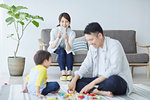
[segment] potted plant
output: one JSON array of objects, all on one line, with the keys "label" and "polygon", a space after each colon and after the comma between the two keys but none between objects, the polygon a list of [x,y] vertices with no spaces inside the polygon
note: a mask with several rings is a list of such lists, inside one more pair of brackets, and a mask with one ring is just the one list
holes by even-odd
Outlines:
[{"label": "potted plant", "polygon": [[9,72],[11,76],[22,76],[23,74],[24,69],[25,59],[26,58],[17,56],[17,54],[20,44],[22,38],[24,34],[24,32],[29,25],[30,24],[32,23],[34,26],[39,27],[39,22],[35,21],[37,20],[41,20],[44,21],[43,17],[37,16],[39,15],[34,16],[26,12],[20,10],[25,10],[29,8],[22,6],[16,6],[14,5],[10,6],[6,4],[0,4],[0,7],[5,9],[6,11],[7,9],[7,15],[8,13],[9,17],[5,19],[5,20],[7,24],[7,25],[11,25],[13,24],[14,29],[15,27],[15,34],[10,34],[6,37],[11,38],[17,41],[16,48],[14,52],[14,56],[10,57],[8,57],[8,64]]}]

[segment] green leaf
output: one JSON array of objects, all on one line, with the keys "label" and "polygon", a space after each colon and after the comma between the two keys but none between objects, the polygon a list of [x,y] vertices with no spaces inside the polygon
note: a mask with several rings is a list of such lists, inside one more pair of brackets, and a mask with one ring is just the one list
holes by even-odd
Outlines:
[{"label": "green leaf", "polygon": [[14,18],[12,17],[9,17],[5,20],[7,23],[14,20]]},{"label": "green leaf", "polygon": [[18,6],[17,5],[16,10],[27,9],[29,8],[22,6]]},{"label": "green leaf", "polygon": [[33,18],[33,16],[29,14],[25,17],[29,18]]},{"label": "green leaf", "polygon": [[12,16],[15,14],[11,11],[8,11],[7,13]]},{"label": "green leaf", "polygon": [[17,10],[16,9],[16,5],[15,7],[14,5],[10,7],[10,9],[12,12],[16,12]]},{"label": "green leaf", "polygon": [[33,20],[32,23],[37,27],[39,27],[39,23],[37,21]]},{"label": "green leaf", "polygon": [[10,34],[6,37],[9,38],[14,36],[14,34]]},{"label": "green leaf", "polygon": [[12,17],[9,17],[5,20],[8,24],[7,25],[13,24],[12,23],[16,20]]},{"label": "green leaf", "polygon": [[15,20],[11,21],[6,25],[8,25],[12,24]]},{"label": "green leaf", "polygon": [[24,13],[20,13],[19,17],[22,21],[23,20],[26,18],[26,14]]},{"label": "green leaf", "polygon": [[17,13],[13,16],[17,19],[19,19],[19,17],[20,13]]},{"label": "green leaf", "polygon": [[5,4],[0,4],[0,7],[6,9],[10,10],[8,9],[11,7]]},{"label": "green leaf", "polygon": [[33,16],[33,19],[39,19],[43,21],[44,21],[44,18],[39,16]]},{"label": "green leaf", "polygon": [[17,21],[22,25],[24,25],[24,22],[21,21]]}]

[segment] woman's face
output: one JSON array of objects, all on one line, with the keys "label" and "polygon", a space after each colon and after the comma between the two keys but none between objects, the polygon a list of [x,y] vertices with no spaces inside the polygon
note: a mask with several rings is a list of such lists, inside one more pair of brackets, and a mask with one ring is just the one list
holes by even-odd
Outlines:
[{"label": "woman's face", "polygon": [[70,24],[70,23],[66,18],[62,17],[60,23],[59,23],[61,27],[68,28]]}]

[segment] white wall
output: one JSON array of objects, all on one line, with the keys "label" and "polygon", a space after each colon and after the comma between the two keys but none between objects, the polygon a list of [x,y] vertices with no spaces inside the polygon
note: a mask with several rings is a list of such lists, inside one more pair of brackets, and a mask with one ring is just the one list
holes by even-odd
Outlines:
[{"label": "white wall", "polygon": [[[93,21],[98,22],[101,24],[104,30],[110,30],[108,29],[117,30],[136,30],[137,34],[136,36],[137,40],[137,42],[141,43],[144,45],[150,45],[150,0],[42,0],[44,1],[38,0],[4,0],[4,3],[11,5],[15,4],[16,5],[23,5],[27,7],[28,7],[28,12],[30,12],[34,15],[38,15],[43,16],[45,20],[44,22],[40,21],[40,27],[38,28],[33,27],[33,25],[30,25],[25,32],[25,34],[21,42],[21,45],[19,49],[18,55],[26,57],[25,72],[26,73],[28,72],[30,68],[34,66],[33,60],[32,59],[34,54],[38,49],[38,43],[37,39],[40,37],[40,33],[41,29],[46,28],[51,28],[55,27],[58,23],[58,17],[60,13],[64,12],[68,12],[71,16],[72,20],[71,25],[72,29],[79,29],[83,30],[87,24]],[[14,46],[15,41],[6,38],[6,33],[10,33],[15,31],[10,27],[12,26],[7,27],[6,23],[1,24],[2,22],[0,19],[0,25],[3,25],[3,29],[0,34],[0,65],[1,63],[0,70],[1,74],[8,74],[7,61],[7,57],[14,54],[13,53],[13,52],[15,48],[15,44]],[[136,68],[136,72],[139,73],[143,73],[147,72],[145,68]],[[5,13],[2,17],[3,21],[7,15],[5,11],[1,9],[0,10],[0,14],[3,12]]]}]

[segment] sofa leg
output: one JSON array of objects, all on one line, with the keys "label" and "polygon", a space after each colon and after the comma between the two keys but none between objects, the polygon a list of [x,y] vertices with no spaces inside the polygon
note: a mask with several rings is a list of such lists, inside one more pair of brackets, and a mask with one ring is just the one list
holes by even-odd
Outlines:
[{"label": "sofa leg", "polygon": [[147,79],[149,79],[149,63],[147,66]]},{"label": "sofa leg", "polygon": [[134,70],[134,66],[131,66],[132,70],[131,68],[132,76],[133,77]]}]

